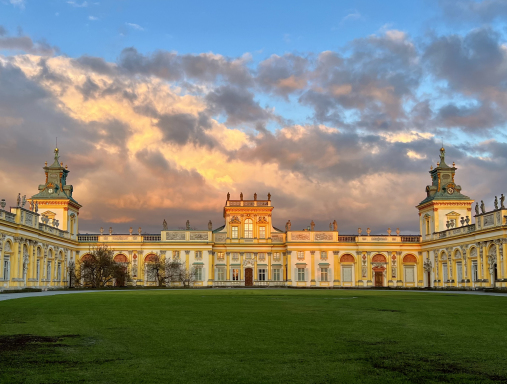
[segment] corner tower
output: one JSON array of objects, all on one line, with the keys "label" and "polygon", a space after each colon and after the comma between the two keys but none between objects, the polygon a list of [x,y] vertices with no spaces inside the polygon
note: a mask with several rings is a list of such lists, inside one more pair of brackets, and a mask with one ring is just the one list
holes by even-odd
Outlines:
[{"label": "corner tower", "polygon": [[[446,164],[445,159],[445,150],[443,146],[440,150],[440,161],[434,169],[433,166],[429,172],[432,180],[432,184],[426,187],[426,197],[417,207],[419,211],[420,221],[420,229],[423,240],[430,240],[433,233],[470,223],[471,219],[471,208],[473,201],[468,196],[461,194],[461,186],[455,183],[455,173],[457,169],[453,163],[452,167]],[[463,223],[460,221],[463,217]]]},{"label": "corner tower", "polygon": [[59,149],[55,147],[54,154],[54,161],[49,167],[46,162],[44,168],[46,179],[44,184],[38,185],[39,192],[31,197],[28,201],[34,204],[38,204],[39,213],[43,216],[58,220],[60,229],[70,232],[71,236],[77,235],[78,231],[78,216],[81,206],[73,197],[73,186],[66,183],[69,170],[59,162]]}]

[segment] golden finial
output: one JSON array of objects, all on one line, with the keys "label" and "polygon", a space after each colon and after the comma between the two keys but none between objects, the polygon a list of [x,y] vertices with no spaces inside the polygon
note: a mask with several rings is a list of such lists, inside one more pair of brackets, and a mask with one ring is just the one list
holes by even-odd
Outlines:
[{"label": "golden finial", "polygon": [[68,165],[65,165],[65,169],[67,170],[68,169]]}]

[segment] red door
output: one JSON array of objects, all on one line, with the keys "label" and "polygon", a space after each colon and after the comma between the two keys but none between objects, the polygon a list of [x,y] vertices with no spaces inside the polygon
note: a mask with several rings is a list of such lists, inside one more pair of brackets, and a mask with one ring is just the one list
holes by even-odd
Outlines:
[{"label": "red door", "polygon": [[245,271],[245,286],[253,286],[253,272],[252,268],[246,268]]}]

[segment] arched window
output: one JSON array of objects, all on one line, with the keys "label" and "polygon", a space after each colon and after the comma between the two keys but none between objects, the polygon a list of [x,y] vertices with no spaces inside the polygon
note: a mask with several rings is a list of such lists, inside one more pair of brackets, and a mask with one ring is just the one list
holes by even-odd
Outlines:
[{"label": "arched window", "polygon": [[248,239],[254,238],[253,237],[253,223],[252,219],[246,219],[244,225],[244,237]]}]

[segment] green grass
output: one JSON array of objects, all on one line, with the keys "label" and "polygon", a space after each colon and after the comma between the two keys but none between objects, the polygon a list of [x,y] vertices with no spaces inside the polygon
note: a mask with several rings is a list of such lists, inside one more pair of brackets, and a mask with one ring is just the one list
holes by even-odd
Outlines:
[{"label": "green grass", "polygon": [[507,382],[507,298],[469,295],[347,290],[217,290],[102,292],[19,299],[0,302],[0,383],[166,383],[170,382],[185,383],[348,383],[353,382],[376,383],[437,382],[470,383]]}]

